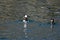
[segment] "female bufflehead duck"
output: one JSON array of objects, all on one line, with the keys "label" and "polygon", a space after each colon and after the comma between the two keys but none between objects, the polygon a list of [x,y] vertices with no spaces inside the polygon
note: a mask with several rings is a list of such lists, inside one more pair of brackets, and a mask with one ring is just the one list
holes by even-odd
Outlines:
[{"label": "female bufflehead duck", "polygon": [[54,26],[54,19],[51,19],[51,22]]}]

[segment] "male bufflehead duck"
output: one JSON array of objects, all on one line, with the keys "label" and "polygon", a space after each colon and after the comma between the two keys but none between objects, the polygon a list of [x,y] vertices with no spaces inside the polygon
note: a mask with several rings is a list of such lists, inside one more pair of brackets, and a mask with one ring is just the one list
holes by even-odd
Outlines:
[{"label": "male bufflehead duck", "polygon": [[28,17],[29,16],[25,15],[23,21],[24,22],[28,21]]}]

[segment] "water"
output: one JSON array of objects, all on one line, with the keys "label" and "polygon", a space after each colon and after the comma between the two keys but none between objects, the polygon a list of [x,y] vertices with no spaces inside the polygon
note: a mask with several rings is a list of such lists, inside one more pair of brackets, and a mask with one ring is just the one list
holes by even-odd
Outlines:
[{"label": "water", "polygon": [[43,23],[32,20],[29,20],[28,24],[27,25],[27,31],[26,29],[27,35],[29,37],[25,38],[25,36],[26,36],[24,32],[24,23],[21,21],[18,20],[14,21],[8,21],[7,23],[3,23],[1,24],[0,22],[0,40],[60,40],[60,23],[56,23],[54,26],[53,32],[52,29],[51,31],[50,24],[46,23]]}]

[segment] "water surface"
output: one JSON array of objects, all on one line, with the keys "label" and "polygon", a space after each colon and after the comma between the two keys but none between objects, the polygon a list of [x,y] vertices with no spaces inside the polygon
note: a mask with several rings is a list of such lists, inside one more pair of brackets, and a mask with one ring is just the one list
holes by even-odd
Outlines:
[{"label": "water surface", "polygon": [[29,37],[25,38],[24,27],[23,25],[25,24],[23,22],[19,20],[14,20],[16,21],[9,21],[5,23],[3,23],[1,24],[0,22],[0,40],[60,40],[60,23],[56,23],[54,26],[53,32],[52,29],[51,31],[50,24],[46,23],[42,23],[37,21],[31,20],[29,21],[27,27],[27,31],[26,29],[27,35]]}]

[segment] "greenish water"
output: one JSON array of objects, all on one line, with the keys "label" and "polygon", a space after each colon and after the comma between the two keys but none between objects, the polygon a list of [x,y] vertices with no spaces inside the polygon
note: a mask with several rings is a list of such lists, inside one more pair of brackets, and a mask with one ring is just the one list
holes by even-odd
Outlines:
[{"label": "greenish water", "polygon": [[[16,20],[16,21],[9,21],[5,23],[2,23],[2,24],[0,23],[0,26],[2,28],[0,31],[0,40],[60,40],[60,23],[57,23],[54,25],[54,28],[52,32],[51,28],[50,28],[50,24],[46,23],[37,22],[37,21],[30,20],[28,23],[26,32],[27,32],[27,35],[29,37],[25,38],[25,34],[24,34],[24,26],[23,25],[25,24],[22,21]],[[2,29],[4,29],[2,30]]]}]

